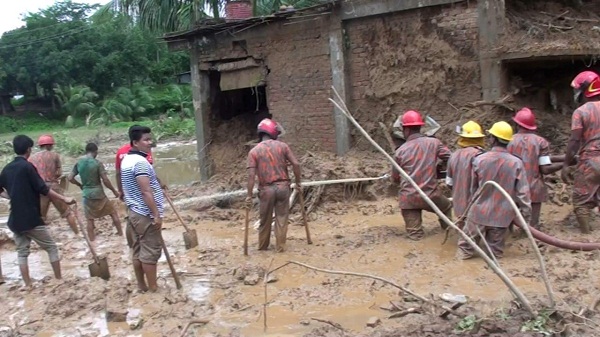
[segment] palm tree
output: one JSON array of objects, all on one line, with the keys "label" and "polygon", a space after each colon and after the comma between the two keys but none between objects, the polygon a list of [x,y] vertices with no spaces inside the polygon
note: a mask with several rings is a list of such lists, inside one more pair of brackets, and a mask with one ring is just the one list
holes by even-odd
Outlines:
[{"label": "palm tree", "polygon": [[78,115],[84,115],[92,112],[96,108],[95,101],[99,98],[98,94],[86,86],[69,86],[65,87],[57,86],[54,90],[55,96],[64,112],[65,112],[70,116],[75,117]]}]

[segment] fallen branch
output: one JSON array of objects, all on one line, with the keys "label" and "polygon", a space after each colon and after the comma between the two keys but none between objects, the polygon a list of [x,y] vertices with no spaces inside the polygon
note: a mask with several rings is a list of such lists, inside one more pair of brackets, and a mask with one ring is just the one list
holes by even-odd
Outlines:
[{"label": "fallen branch", "polygon": [[485,100],[472,102],[465,104],[465,107],[476,108],[474,107],[487,106],[497,106],[502,107],[510,111],[516,110],[512,107],[506,104],[510,99],[511,97],[509,94],[501,99],[493,101],[483,101]]},{"label": "fallen branch", "polygon": [[403,317],[409,314],[414,313],[421,313],[421,309],[419,308],[410,308],[393,314],[388,317],[388,319],[398,318]]},{"label": "fallen branch", "polygon": [[549,16],[555,16],[554,20],[555,19],[561,18],[565,20],[579,22],[583,22],[600,23],[600,19],[591,19],[577,18],[564,16],[568,11],[560,15],[556,16],[554,14],[546,12],[540,11],[540,13]]},{"label": "fallen branch", "polygon": [[296,265],[304,267],[308,269],[323,273],[351,276],[366,278],[377,280],[392,286],[400,290],[404,293],[414,297],[419,300],[423,302],[434,306],[450,312],[458,317],[463,318],[466,316],[459,313],[449,307],[446,306],[433,301],[415,293],[409,289],[397,284],[397,283],[381,277],[369,274],[352,272],[331,270],[314,267],[300,262],[293,261],[289,261],[284,264],[270,271],[265,274],[265,278],[270,274],[285,267],[289,265]]},{"label": "fallen branch", "polygon": [[342,331],[346,332],[346,331],[340,324],[327,320],[316,318],[309,318],[312,320],[327,324],[328,324]]},{"label": "fallen branch", "polygon": [[584,316],[586,313],[591,312],[595,312],[597,307],[600,303],[600,295],[598,295],[593,301],[590,305],[589,307],[583,307],[578,314],[580,316]]},{"label": "fallen branch", "polygon": [[338,104],[334,99],[329,99],[371,143],[377,149],[388,159],[396,170],[402,177],[406,181],[410,183],[416,190],[421,197],[431,208],[438,216],[443,221],[458,232],[482,257],[490,267],[500,278],[506,285],[510,289],[516,294],[519,300],[533,317],[537,317],[537,313],[533,308],[528,300],[507,275],[499,268],[495,264],[471,238],[453,223],[421,189],[416,183],[398,164],[380,145],[375,142],[353,117],[350,113],[344,101],[339,95],[336,89],[332,86],[334,92],[341,104]]},{"label": "fallen branch", "polygon": [[210,321],[207,319],[199,319],[197,320],[193,320],[188,323],[184,328],[181,334],[180,333],[180,337],[184,337],[191,326],[197,324],[208,324]]}]

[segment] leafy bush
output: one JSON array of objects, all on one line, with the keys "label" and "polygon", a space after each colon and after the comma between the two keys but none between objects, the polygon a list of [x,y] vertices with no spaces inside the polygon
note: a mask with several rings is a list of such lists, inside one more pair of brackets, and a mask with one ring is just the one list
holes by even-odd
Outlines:
[{"label": "leafy bush", "polygon": [[7,133],[19,131],[23,126],[23,122],[12,117],[0,116],[0,133]]},{"label": "leafy bush", "polygon": [[177,136],[188,139],[194,137],[195,133],[195,121],[192,119],[182,119],[170,117],[164,119],[153,121],[150,126],[155,139],[157,141],[165,137],[173,137]]},{"label": "leafy bush", "polygon": [[55,139],[56,145],[56,150],[61,153],[67,154],[76,157],[85,154],[85,144],[88,142],[83,142],[71,137],[67,132],[63,131],[59,132],[52,133]]},{"label": "leafy bush", "polygon": [[160,114],[165,113],[172,117],[177,116],[181,118],[192,118],[194,113],[192,101],[192,93],[190,85],[181,85],[173,84],[166,87],[156,88],[153,93],[155,97],[155,107],[154,111]]}]

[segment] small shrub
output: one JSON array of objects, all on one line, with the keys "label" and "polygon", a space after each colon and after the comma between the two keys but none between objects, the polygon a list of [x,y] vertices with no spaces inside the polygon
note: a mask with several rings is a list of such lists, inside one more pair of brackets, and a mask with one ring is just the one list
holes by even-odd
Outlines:
[{"label": "small shrub", "polygon": [[85,145],[87,142],[78,140],[70,136],[68,133],[63,131],[64,132],[58,132],[52,133],[55,139],[56,145],[56,150],[61,153],[76,157],[85,154]]}]

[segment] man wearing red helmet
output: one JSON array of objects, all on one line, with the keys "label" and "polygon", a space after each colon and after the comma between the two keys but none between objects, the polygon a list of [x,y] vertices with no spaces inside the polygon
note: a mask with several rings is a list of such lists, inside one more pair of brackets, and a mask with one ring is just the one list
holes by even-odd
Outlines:
[{"label": "man wearing red helmet", "polygon": [[258,176],[260,208],[259,250],[268,250],[270,240],[273,211],[275,211],[275,223],[276,251],[281,252],[285,251],[289,213],[290,180],[288,172],[288,165],[292,165],[298,193],[302,193],[301,186],[301,171],[299,163],[287,144],[276,139],[280,134],[279,125],[270,119],[263,119],[258,125],[257,129],[260,142],[249,152],[247,160],[248,166],[248,174],[246,207],[252,207],[252,198],[255,181],[255,176]]},{"label": "man wearing red helmet", "polygon": [[587,180],[586,177],[591,169],[589,161],[600,155],[600,77],[595,73],[588,70],[577,75],[571,84],[575,93],[574,97],[577,103],[583,104],[573,112],[571,127],[571,136],[568,144],[561,174],[563,181],[568,182],[568,166],[575,164],[575,154],[580,156],[574,173],[573,192],[572,198],[576,217],[582,233],[588,233],[590,229],[591,210],[600,204],[600,185]]},{"label": "man wearing red helmet", "polygon": [[[52,135],[41,135],[38,140],[38,145],[41,150],[30,157],[28,161],[35,166],[39,174],[46,183],[50,189],[61,195],[64,195],[64,190],[60,185],[60,180],[62,176],[62,171],[60,155],[52,150],[55,143],[54,139]],[[67,219],[69,225],[73,232],[77,234],[79,232],[74,214],[68,205],[59,199],[51,199],[46,196],[42,195],[40,199],[41,201],[41,216],[45,222],[50,204],[52,204],[62,217]]]},{"label": "man wearing red helmet", "polygon": [[[443,195],[438,187],[436,167],[438,159],[447,162],[451,154],[450,150],[438,139],[421,134],[421,127],[425,124],[419,112],[410,110],[404,113],[401,120],[403,134],[406,142],[397,149],[395,155],[395,160],[429,197],[445,215],[451,217],[452,202]],[[408,181],[401,181],[399,196],[399,202],[409,239],[416,240],[422,239],[424,235],[422,224],[422,210],[433,211],[421,197],[416,190]],[[399,173],[394,170],[392,176],[395,182],[400,181]],[[441,229],[446,229],[447,225],[440,219]]]},{"label": "man wearing red helmet", "polygon": [[517,125],[518,132],[514,135],[507,148],[508,152],[520,158],[523,162],[529,184],[532,212],[530,224],[534,228],[539,229],[539,225],[541,208],[541,204],[547,200],[547,189],[544,183],[543,175],[547,175],[559,171],[562,167],[562,163],[553,163],[550,154],[549,142],[544,138],[534,133],[537,128],[534,114],[529,108],[525,107],[516,113],[512,119]]}]

